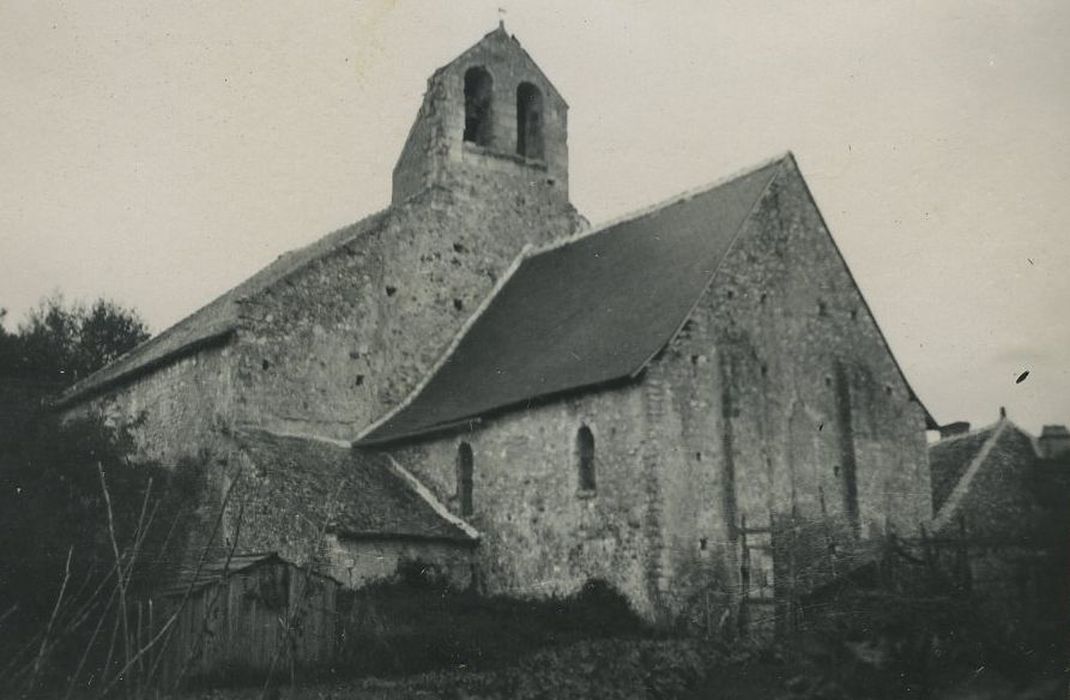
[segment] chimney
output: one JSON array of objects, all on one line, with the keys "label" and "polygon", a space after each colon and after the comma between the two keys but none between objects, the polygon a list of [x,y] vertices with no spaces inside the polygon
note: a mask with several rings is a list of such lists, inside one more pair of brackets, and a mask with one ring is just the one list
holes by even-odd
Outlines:
[{"label": "chimney", "polygon": [[959,435],[965,434],[970,431],[971,423],[964,421],[956,421],[939,427],[940,438],[945,439]]},{"label": "chimney", "polygon": [[1065,425],[1044,425],[1038,441],[1039,450],[1042,457],[1049,459],[1060,457],[1070,454],[1070,432]]}]

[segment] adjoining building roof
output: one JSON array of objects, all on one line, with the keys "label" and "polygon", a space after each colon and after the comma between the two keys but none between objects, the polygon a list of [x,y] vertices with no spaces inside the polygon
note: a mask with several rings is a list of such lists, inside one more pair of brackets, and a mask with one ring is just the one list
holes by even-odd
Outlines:
[{"label": "adjoining building roof", "polygon": [[[1038,455],[1032,437],[1004,416],[996,423],[978,431],[940,441],[929,447],[931,480],[934,504],[933,533],[948,527],[962,510],[971,493],[977,490],[977,483],[984,483],[984,474],[1000,473],[1005,475],[1013,473],[1021,476],[1031,471]],[[1012,487],[1005,482],[998,487],[1003,498],[1012,496],[1006,491]],[[989,493],[986,498],[996,497],[996,493]],[[993,487],[990,482],[987,487],[990,491]],[[992,508],[989,502],[984,509]]]},{"label": "adjoining building roof", "polygon": [[993,436],[999,424],[995,424],[973,432],[961,434],[932,444],[929,448],[930,470],[934,512],[939,512],[954,488],[960,482],[968,468]]},{"label": "adjoining building roof", "polygon": [[[199,567],[194,564],[180,571],[169,583],[158,590],[156,594],[169,597],[185,595],[187,591],[193,593],[211,584],[224,579],[228,576],[244,572],[261,565],[271,564],[293,566],[297,566],[282,559],[275,553],[232,553],[201,563]],[[326,578],[337,583],[334,579],[314,571],[309,573],[320,578]]]},{"label": "adjoining building roof", "polygon": [[258,507],[269,513],[292,512],[342,538],[359,539],[419,539],[473,544],[479,539],[472,528],[447,512],[428,492],[421,490],[387,455],[369,452],[311,438],[282,436],[259,430],[240,431],[236,438],[239,447],[255,465],[261,485],[252,497],[260,503],[245,505],[248,514]]},{"label": "adjoining building roof", "polygon": [[325,236],[305,247],[282,254],[273,262],[252,276],[184,319],[141,344],[119,359],[76,383],[60,395],[54,403],[58,407],[69,405],[97,394],[115,385],[211,345],[225,342],[238,327],[239,317],[239,302],[268,288],[314,261],[344,246],[374,229],[384,221],[389,210],[385,210]]}]

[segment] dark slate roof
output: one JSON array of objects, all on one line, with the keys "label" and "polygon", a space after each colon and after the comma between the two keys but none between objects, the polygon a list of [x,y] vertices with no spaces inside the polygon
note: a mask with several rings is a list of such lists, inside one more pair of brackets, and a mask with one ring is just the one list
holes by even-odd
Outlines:
[{"label": "dark slate roof", "polygon": [[934,443],[929,448],[929,454],[934,513],[940,509],[964,475],[969,466],[981,451],[986,443],[993,436],[998,424],[974,432],[957,436]]},{"label": "dark slate roof", "polygon": [[[296,511],[313,523],[326,523],[328,531],[347,538],[449,540],[473,544],[476,540],[472,533],[440,513],[393,467],[389,456],[309,438],[281,436],[259,430],[241,431],[236,437],[239,445],[254,464],[263,488],[258,487],[255,498],[272,513]],[[251,515],[252,507],[250,503],[246,509]]]},{"label": "dark slate roof", "polygon": [[383,443],[448,427],[491,411],[566,391],[634,376],[672,338],[706,288],[741,227],[780,168],[782,157],[726,182],[676,200],[648,212],[524,257],[485,307],[476,315],[451,352],[413,398],[359,439],[358,444]]},{"label": "dark slate roof", "polygon": [[[1058,485],[1038,479],[1038,457],[1033,437],[1003,416],[995,425],[969,435],[935,444],[930,447],[930,458],[934,466],[934,477],[943,468],[945,472],[960,474],[947,490],[947,494],[935,505],[931,531],[937,534],[958,523],[959,528],[968,523],[972,536],[992,541],[1012,541],[1020,543],[1032,538],[1042,530],[1045,517],[1043,510],[1047,492]],[[1058,503],[1057,511],[1064,512],[1063,503]]]},{"label": "dark slate roof", "polygon": [[389,210],[385,210],[325,236],[308,246],[282,254],[273,262],[243,282],[176,324],[136,347],[121,358],[74,384],[55,401],[56,406],[64,406],[90,397],[115,385],[212,344],[225,341],[238,328],[239,302],[268,288],[312,262],[340,248],[374,229],[384,221]]}]

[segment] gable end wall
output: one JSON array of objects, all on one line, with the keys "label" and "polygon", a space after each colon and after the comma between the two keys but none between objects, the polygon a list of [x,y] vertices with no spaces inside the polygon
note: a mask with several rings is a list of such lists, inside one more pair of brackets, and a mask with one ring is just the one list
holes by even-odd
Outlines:
[{"label": "gable end wall", "polygon": [[[740,527],[744,520],[748,529],[783,528],[794,516],[799,535],[794,544],[801,568],[827,551],[830,540],[846,552],[856,537],[871,538],[891,529],[907,535],[931,517],[923,408],[912,398],[793,163],[787,160],[752,217],[748,220],[707,293],[671,345],[649,368],[646,381],[664,388],[668,410],[658,425],[664,463],[659,470],[667,516],[664,522],[668,608],[700,625],[712,601],[729,600],[739,592]],[[762,554],[751,565],[775,581],[773,559]],[[769,535],[751,535],[751,543],[769,543]]]}]

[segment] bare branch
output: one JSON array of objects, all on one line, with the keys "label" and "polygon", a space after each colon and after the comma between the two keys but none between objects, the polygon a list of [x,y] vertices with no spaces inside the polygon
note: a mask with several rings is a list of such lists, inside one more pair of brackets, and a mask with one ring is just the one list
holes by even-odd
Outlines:
[{"label": "bare branch", "polygon": [[72,546],[67,553],[64,575],[60,589],[42,640],[40,648],[34,663],[33,672],[29,684],[31,689],[34,687],[46,654],[56,616],[63,600],[64,596],[70,576],[70,566],[73,550]]},{"label": "bare branch", "polygon": [[115,560],[115,568],[117,575],[117,584],[119,588],[120,611],[124,632],[125,658],[128,662],[130,656],[129,633],[129,627],[127,611],[126,586],[122,565],[122,560],[119,550],[115,532],[113,511],[111,499],[104,472],[101,464],[98,460],[97,467],[107,508],[109,537]]}]

